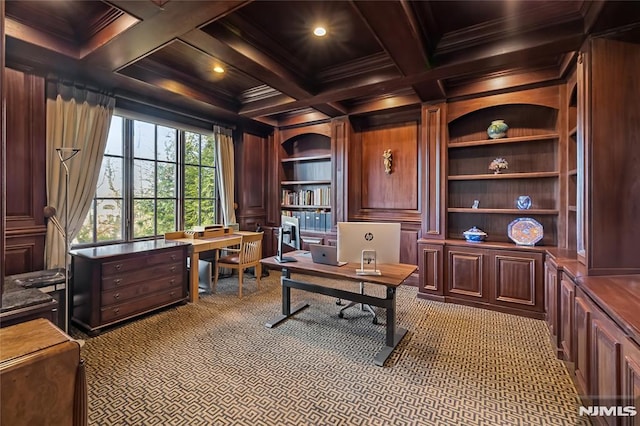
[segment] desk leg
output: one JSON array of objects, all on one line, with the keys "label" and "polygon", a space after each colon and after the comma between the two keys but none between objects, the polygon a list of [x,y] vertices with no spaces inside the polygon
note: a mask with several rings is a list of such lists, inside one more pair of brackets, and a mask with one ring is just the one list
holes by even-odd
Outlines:
[{"label": "desk leg", "polygon": [[387,290],[387,299],[390,300],[390,305],[386,310],[386,328],[385,347],[382,348],[374,358],[374,364],[378,366],[383,366],[385,362],[402,339],[406,334],[408,330],[396,326],[396,289],[388,287]]},{"label": "desk leg", "polygon": [[287,285],[287,280],[290,279],[290,273],[287,268],[283,268],[281,276],[282,298],[282,314],[277,317],[264,325],[268,328],[272,328],[298,312],[303,309],[309,306],[307,303],[300,304],[291,311],[291,289],[289,285]]},{"label": "desk leg", "polygon": [[193,250],[190,257],[190,275],[189,279],[190,283],[190,288],[189,301],[193,303],[198,302],[199,292],[199,267],[198,269],[199,261],[199,253]]}]

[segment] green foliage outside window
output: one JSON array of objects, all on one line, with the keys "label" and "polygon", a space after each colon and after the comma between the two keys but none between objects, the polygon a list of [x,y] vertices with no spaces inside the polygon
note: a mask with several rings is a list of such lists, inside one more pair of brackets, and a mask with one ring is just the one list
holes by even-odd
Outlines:
[{"label": "green foliage outside window", "polygon": [[[77,244],[127,240],[127,233],[133,238],[152,237],[179,229],[191,229],[195,226],[216,223],[215,140],[211,136],[114,116],[112,121],[95,197],[90,210],[79,233],[72,243]],[[131,229],[127,232],[125,228],[125,211],[127,204],[131,213]],[[131,201],[125,198],[125,176],[130,175]],[[184,149],[183,164],[178,162],[180,149]],[[126,160],[125,152],[132,152],[133,159]],[[128,164],[132,164],[132,169],[125,173]]]}]

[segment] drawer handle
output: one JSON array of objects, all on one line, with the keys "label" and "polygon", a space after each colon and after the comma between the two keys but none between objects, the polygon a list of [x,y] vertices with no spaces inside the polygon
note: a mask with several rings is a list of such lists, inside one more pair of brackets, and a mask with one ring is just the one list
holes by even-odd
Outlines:
[{"label": "drawer handle", "polygon": [[177,255],[173,254],[172,256],[171,254],[171,259],[174,260],[178,259],[177,258]]},{"label": "drawer handle", "polygon": [[119,299],[120,295],[121,294],[117,293],[113,295],[114,299]]},{"label": "drawer handle", "polygon": [[175,279],[171,279],[170,282],[171,285],[175,284],[176,280],[175,282]]},{"label": "drawer handle", "polygon": [[170,269],[171,272],[175,272],[176,268],[176,266],[172,266]]},{"label": "drawer handle", "polygon": [[114,311],[115,314],[118,314],[120,310],[120,308],[115,308]]},{"label": "drawer handle", "polygon": [[121,264],[117,264],[116,266],[115,264],[115,269],[119,271],[120,270],[122,266]]},{"label": "drawer handle", "polygon": [[114,285],[116,286],[120,284],[121,284],[122,280],[123,279],[115,279],[114,281]]},{"label": "drawer handle", "polygon": [[172,291],[170,294],[170,295],[172,298],[175,294],[176,293]]}]

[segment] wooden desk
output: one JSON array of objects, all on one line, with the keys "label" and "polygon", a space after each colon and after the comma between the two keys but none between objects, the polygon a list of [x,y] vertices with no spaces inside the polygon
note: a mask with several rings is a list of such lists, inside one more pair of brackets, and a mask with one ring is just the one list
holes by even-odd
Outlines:
[{"label": "wooden desk", "polygon": [[169,233],[165,234],[165,239],[169,239],[172,241],[178,241],[192,244],[190,252],[190,275],[189,280],[190,284],[189,299],[190,302],[197,302],[199,297],[198,287],[199,281],[197,266],[199,262],[200,253],[213,250],[218,250],[229,247],[235,246],[240,244],[243,235],[255,234],[254,232],[242,231],[236,231],[231,233],[209,238],[196,238],[188,237],[180,231],[179,232]]},{"label": "wooden desk", "polygon": [[[291,309],[290,289],[293,288],[384,308],[386,309],[386,329],[385,346],[374,356],[374,363],[381,367],[405,335],[407,330],[396,326],[396,288],[416,270],[416,266],[406,264],[378,265],[378,269],[382,272],[382,276],[367,276],[357,275],[355,271],[360,267],[360,263],[350,263],[340,267],[313,263],[311,257],[299,251],[287,253],[287,256],[293,256],[298,262],[282,263],[277,262],[274,257],[265,258],[260,262],[264,265],[282,271],[281,283],[282,287],[282,314],[264,325],[269,328],[274,327],[303,309],[309,306],[306,302]],[[359,282],[366,282],[386,286],[386,298],[381,298],[350,291],[324,286],[320,284],[292,280],[290,276],[291,272]]]}]

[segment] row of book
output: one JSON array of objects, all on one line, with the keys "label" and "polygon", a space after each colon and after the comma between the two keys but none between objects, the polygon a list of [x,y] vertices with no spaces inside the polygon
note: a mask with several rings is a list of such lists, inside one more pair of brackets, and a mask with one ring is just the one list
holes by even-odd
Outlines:
[{"label": "row of book", "polygon": [[323,232],[327,232],[331,230],[332,223],[331,212],[323,211],[319,211],[315,212],[311,211],[282,211],[282,215],[291,216],[298,218],[300,229],[303,230]]},{"label": "row of book", "polygon": [[323,206],[327,206],[331,204],[331,200],[330,187],[321,187],[319,188],[295,191],[284,189],[282,191],[282,205],[317,206],[321,205]]}]

